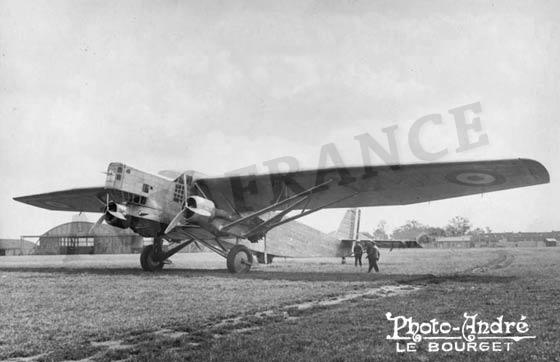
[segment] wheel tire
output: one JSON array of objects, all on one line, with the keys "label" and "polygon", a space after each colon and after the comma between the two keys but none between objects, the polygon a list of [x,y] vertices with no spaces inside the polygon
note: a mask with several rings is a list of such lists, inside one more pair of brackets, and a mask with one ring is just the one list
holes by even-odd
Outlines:
[{"label": "wheel tire", "polygon": [[227,256],[227,267],[229,272],[235,274],[246,273],[250,270],[253,260],[253,256],[249,249],[242,245],[235,245],[229,252]]},{"label": "wheel tire", "polygon": [[143,250],[141,254],[140,259],[141,266],[144,271],[148,271],[152,272],[161,270],[164,265],[164,261],[156,261],[154,257],[155,257],[155,251],[153,245],[147,245]]}]

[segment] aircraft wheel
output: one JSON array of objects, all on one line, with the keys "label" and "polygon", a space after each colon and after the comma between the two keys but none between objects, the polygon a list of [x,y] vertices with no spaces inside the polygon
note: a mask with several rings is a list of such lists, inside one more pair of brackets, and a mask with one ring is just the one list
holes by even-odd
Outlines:
[{"label": "aircraft wheel", "polygon": [[140,259],[141,266],[144,271],[152,271],[150,272],[158,271],[162,269],[164,265],[164,261],[158,261],[155,257],[155,249],[153,245],[147,245],[143,250],[141,254]]},{"label": "aircraft wheel", "polygon": [[235,245],[229,252],[227,256],[227,267],[230,273],[236,274],[239,273],[245,273],[249,271],[251,267],[253,259],[252,253],[250,252],[248,248],[242,245]]}]

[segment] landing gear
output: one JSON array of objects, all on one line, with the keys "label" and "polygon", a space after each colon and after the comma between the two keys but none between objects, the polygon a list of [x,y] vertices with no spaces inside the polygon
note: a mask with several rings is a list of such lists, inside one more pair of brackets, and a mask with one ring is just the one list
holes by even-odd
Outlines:
[{"label": "landing gear", "polygon": [[180,244],[165,252],[164,253],[162,246],[164,240],[160,237],[154,237],[154,243],[145,247],[144,248],[141,254],[140,259],[141,266],[144,271],[148,271],[152,272],[161,270],[165,264],[169,264],[172,262],[167,259],[194,241],[194,239],[190,239]]},{"label": "landing gear", "polygon": [[274,255],[267,254],[267,257],[265,261],[265,254],[261,252],[257,252],[256,254],[258,263],[261,264],[271,264],[273,260],[274,256]]},{"label": "landing gear", "polygon": [[140,259],[141,266],[144,271],[148,271],[152,272],[161,270],[164,265],[164,261],[159,258],[156,252],[156,247],[153,245],[147,245],[143,250],[141,254]]},{"label": "landing gear", "polygon": [[227,255],[227,267],[230,273],[236,274],[239,273],[245,273],[249,271],[251,267],[253,259],[252,253],[250,252],[248,248],[242,245],[234,245],[230,250]]}]

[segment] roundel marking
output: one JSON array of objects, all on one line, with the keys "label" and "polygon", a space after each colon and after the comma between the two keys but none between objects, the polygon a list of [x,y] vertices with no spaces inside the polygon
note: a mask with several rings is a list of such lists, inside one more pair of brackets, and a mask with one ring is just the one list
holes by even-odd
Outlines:
[{"label": "roundel marking", "polygon": [[447,175],[446,178],[450,182],[462,185],[471,186],[491,186],[501,184],[505,182],[505,178],[501,175],[485,171],[466,170],[462,171],[453,172]]}]

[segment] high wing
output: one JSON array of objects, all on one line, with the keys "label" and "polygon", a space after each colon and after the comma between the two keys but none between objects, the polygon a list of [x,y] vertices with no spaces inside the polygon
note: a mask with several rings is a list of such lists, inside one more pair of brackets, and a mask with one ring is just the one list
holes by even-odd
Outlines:
[{"label": "high wing", "polygon": [[[218,208],[239,212],[249,212],[263,209],[278,203],[278,209],[282,209],[282,201],[290,197],[313,189],[311,196],[291,209],[311,209],[324,207],[335,208],[343,208],[410,204],[547,183],[549,182],[549,175],[545,167],[537,161],[526,159],[511,159],[505,160],[443,163],[317,169],[283,173],[220,177],[195,177],[196,188],[206,197],[214,202]],[[13,198],[18,201],[46,209],[66,211],[103,212],[107,188],[101,186],[66,190]]]},{"label": "high wing", "polygon": [[284,173],[218,177],[203,177],[196,180],[197,185],[207,198],[213,200],[217,207],[242,212],[248,212],[263,209],[286,198],[317,186],[324,185],[313,191],[310,198],[292,209],[309,209],[326,207],[333,208],[343,208],[410,204],[541,184],[549,182],[549,175],[545,167],[537,161],[526,159],[505,159],[505,160],[378,166],[316,169]]},{"label": "high wing", "polygon": [[105,205],[105,198],[108,190],[103,186],[99,187],[81,188],[47,193],[18,197],[14,198],[14,200],[46,209],[64,211],[89,212],[103,212]]}]

